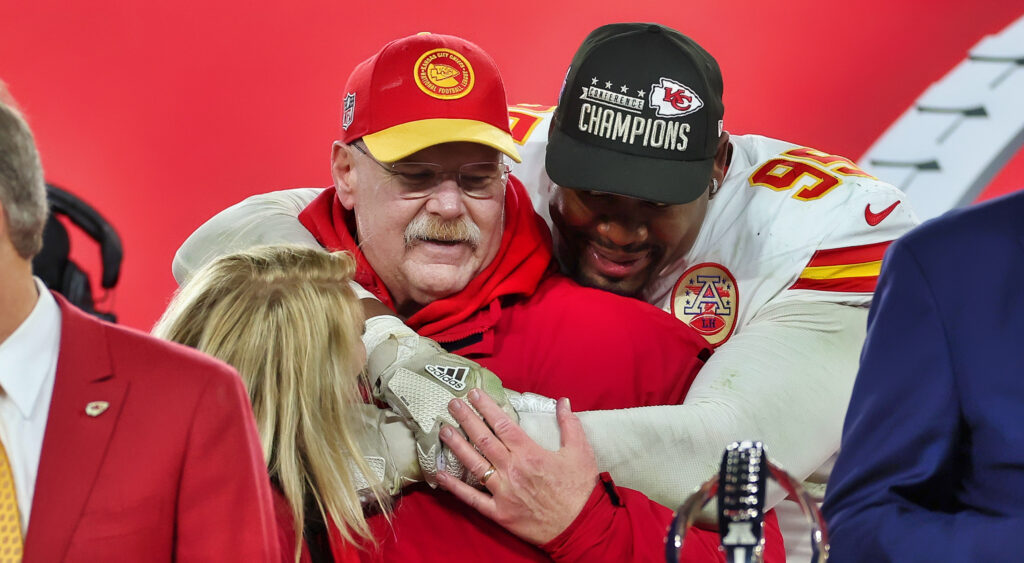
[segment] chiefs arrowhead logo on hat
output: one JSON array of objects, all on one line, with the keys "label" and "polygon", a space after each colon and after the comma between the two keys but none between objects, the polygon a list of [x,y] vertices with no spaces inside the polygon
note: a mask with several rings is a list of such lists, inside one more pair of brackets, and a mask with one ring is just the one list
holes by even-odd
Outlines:
[{"label": "chiefs arrowhead logo on hat", "polygon": [[438,48],[426,52],[417,60],[414,71],[417,85],[425,93],[436,98],[448,100],[461,98],[472,90],[474,83],[474,76],[472,67],[467,59],[455,50],[444,48]]},{"label": "chiefs arrowhead logo on hat", "polygon": [[650,107],[655,108],[657,116],[670,118],[683,116],[696,112],[703,107],[704,103],[694,90],[685,85],[670,79],[662,77],[659,84],[652,84],[649,99]]}]

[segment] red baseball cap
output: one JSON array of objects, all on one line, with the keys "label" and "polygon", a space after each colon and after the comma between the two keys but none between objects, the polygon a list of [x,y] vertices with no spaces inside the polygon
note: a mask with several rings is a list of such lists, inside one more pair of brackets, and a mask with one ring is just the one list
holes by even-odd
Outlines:
[{"label": "red baseball cap", "polygon": [[477,45],[455,36],[422,33],[389,42],[378,53],[356,66],[348,80],[343,104],[342,139],[347,144],[361,138],[375,158],[385,162],[393,162],[433,145],[461,141],[479,143],[499,150],[517,162],[521,161],[510,131],[506,94],[499,71],[490,56]]}]

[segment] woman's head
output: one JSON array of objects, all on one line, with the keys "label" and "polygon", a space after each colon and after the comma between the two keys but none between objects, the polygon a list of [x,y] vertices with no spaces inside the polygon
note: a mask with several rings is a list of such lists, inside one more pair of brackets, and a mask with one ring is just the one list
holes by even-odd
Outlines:
[{"label": "woman's head", "polygon": [[301,531],[305,495],[311,495],[335,520],[346,536],[346,526],[360,536],[369,536],[355,489],[354,469],[370,475],[357,448],[359,422],[353,407],[361,402],[358,379],[366,355],[360,338],[364,319],[360,302],[348,285],[356,266],[350,254],[287,246],[258,247],[218,259],[196,273],[177,293],[153,331],[157,336],[197,348],[232,365],[239,372],[248,390],[270,474],[291,504],[296,528]]}]

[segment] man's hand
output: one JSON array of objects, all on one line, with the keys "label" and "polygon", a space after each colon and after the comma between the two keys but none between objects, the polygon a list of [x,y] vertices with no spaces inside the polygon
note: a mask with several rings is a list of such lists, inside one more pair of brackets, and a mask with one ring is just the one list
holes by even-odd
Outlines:
[{"label": "man's hand", "polygon": [[368,358],[367,367],[374,398],[385,402],[407,421],[416,439],[416,451],[425,481],[435,486],[434,475],[440,470],[459,476],[463,475],[462,464],[441,445],[438,435],[443,423],[458,426],[447,410],[449,401],[456,399],[464,402],[469,410],[466,394],[473,389],[480,389],[493,398],[508,415],[517,419],[498,377],[475,362],[447,352],[433,341],[406,329],[406,333],[392,334],[374,347]]},{"label": "man's hand", "polygon": [[482,482],[490,494],[476,489],[447,475],[438,475],[439,484],[460,499],[523,540],[539,545],[549,542],[567,528],[579,514],[598,481],[597,461],[579,420],[571,411],[568,399],[559,400],[557,410],[562,448],[557,452],[547,451],[537,444],[489,397],[475,391],[469,393],[470,402],[483,415],[483,420],[461,401],[451,401],[449,408],[452,414],[472,441],[468,443],[462,434],[446,426],[441,433],[442,440],[473,475]]}]

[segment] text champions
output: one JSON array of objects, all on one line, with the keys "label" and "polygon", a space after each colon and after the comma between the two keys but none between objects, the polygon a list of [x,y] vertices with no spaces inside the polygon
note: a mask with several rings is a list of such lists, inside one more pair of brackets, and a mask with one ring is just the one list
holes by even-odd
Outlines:
[{"label": "text champions", "polygon": [[671,150],[686,151],[688,140],[687,134],[690,130],[690,124],[634,115],[584,102],[580,110],[580,117],[578,125],[580,131],[631,145],[642,144],[642,146]]}]

